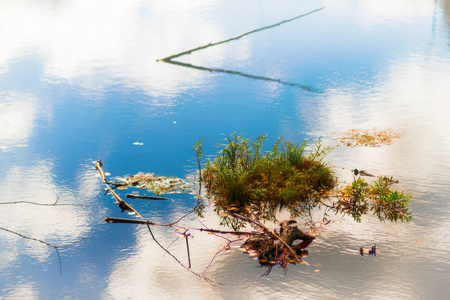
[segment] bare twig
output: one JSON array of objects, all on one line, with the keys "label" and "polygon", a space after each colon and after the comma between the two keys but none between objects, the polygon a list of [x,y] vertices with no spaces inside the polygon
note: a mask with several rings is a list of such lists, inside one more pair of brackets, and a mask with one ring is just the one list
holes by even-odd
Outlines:
[{"label": "bare twig", "polygon": [[195,207],[193,210],[187,213],[175,221],[171,223],[167,224],[167,226],[171,226],[176,224],[186,217],[190,215],[196,211]]},{"label": "bare twig", "polygon": [[[228,241],[227,244],[214,255],[205,269],[202,274],[202,278],[208,269],[212,264],[212,263],[219,254],[225,249],[229,249],[231,243],[242,240],[242,238],[239,238],[235,240],[231,240],[227,238],[216,233],[212,233],[216,236],[224,239]],[[204,223],[199,220],[198,220],[206,229],[210,230]]]},{"label": "bare twig", "polygon": [[[231,240],[217,233],[213,232],[210,233],[220,238],[222,238],[228,241],[229,241]],[[198,221],[201,225],[205,227],[205,229],[210,229],[200,220],[198,220]]]},{"label": "bare twig", "polygon": [[210,261],[204,270],[201,275],[201,278],[203,278],[208,269],[212,264],[215,259],[223,250],[224,249],[220,249],[219,251],[215,253],[215,254]]},{"label": "bare twig", "polygon": [[44,206],[86,206],[88,205],[78,204],[73,204],[65,203],[61,204],[53,203],[54,204],[39,203],[28,201],[15,201],[11,202],[0,202],[0,206],[2,204],[30,204]]},{"label": "bare twig", "polygon": [[[184,228],[186,230],[183,235],[186,240],[187,252],[188,256],[189,266],[187,267],[175,256],[171,253],[168,249],[161,245],[155,237],[150,227],[150,225],[164,226],[169,227],[173,226],[177,223],[182,219],[196,210],[194,210],[186,214],[176,221],[170,224],[160,224],[153,222],[149,220],[135,220],[116,218],[105,218],[105,221],[109,223],[124,223],[145,224],[147,227],[153,239],[161,249],[162,249],[174,259],[184,268],[201,279],[203,279],[209,283],[215,285],[220,284],[195,272],[191,268],[191,263],[188,240],[189,234],[185,234],[189,228]],[[102,168],[102,164],[99,159],[96,163],[95,167],[98,171],[103,182],[106,186],[108,191],[112,194],[119,206],[123,210],[129,210],[135,212],[138,216],[142,217],[137,211],[119,197],[115,192],[109,185],[104,172]],[[175,227],[181,228],[185,227],[177,226]],[[59,254],[56,248],[55,249],[59,256]]]},{"label": "bare twig", "polygon": [[174,223],[166,224],[161,224],[148,220],[142,220],[128,219],[120,218],[108,217],[103,220],[108,223],[120,223],[147,225],[151,225],[167,227],[171,227],[173,226],[179,228],[199,231],[203,231],[211,233],[223,234],[242,235],[255,235],[259,234],[259,232],[232,231],[220,230],[204,228],[186,227],[184,226],[179,226]]},{"label": "bare twig", "polygon": [[268,266],[266,271],[261,275],[261,277],[268,276],[270,273],[273,267],[273,265],[269,265],[271,266]]},{"label": "bare twig", "polygon": [[312,209],[311,205],[308,205],[308,211],[310,220],[313,225],[314,221],[312,216],[311,207]]},{"label": "bare twig", "polygon": [[[334,207],[331,205],[329,205],[325,203],[322,201],[321,200],[319,205],[322,205],[329,209],[333,209]],[[327,196],[327,198],[332,198],[339,197],[339,195],[335,194],[337,195]]]},{"label": "bare twig", "polygon": [[186,231],[183,235],[186,241],[187,252],[189,265],[188,268],[191,269],[191,261],[190,256],[189,245],[188,241],[190,234],[186,234]]},{"label": "bare twig", "polygon": [[322,222],[326,220],[327,213],[328,207],[325,207],[325,210],[323,215]]},{"label": "bare twig", "polygon": [[47,203],[40,203],[29,201],[16,201],[4,202],[0,202],[0,206],[2,204],[30,204],[44,206],[86,206],[88,205],[78,204],[71,204],[69,203],[57,204],[58,200],[59,202],[59,198],[57,195],[56,198],[55,202],[51,204]]},{"label": "bare twig", "polygon": [[132,194],[126,194],[126,196],[127,198],[136,199],[156,200],[169,200],[173,201],[176,199],[170,198],[161,197],[153,196],[144,196]]},{"label": "bare twig", "polygon": [[55,249],[55,251],[58,257],[60,273],[62,276],[62,264],[60,254],[58,250],[60,248],[67,247],[75,244],[80,242],[86,238],[83,238],[77,241],[64,245],[60,246],[56,246],[42,240],[36,238],[30,237],[24,235],[6,228],[2,227],[0,227],[0,230],[6,231],[7,232],[12,233],[21,237],[25,239],[27,239],[39,242]]},{"label": "bare twig", "polygon": [[166,226],[161,224],[155,223],[149,220],[140,220],[130,219],[118,218],[108,217],[104,219],[105,222],[110,223],[118,223],[137,224],[141,224],[145,225],[147,224],[151,225]]},{"label": "bare twig", "polygon": [[[169,249],[171,245],[179,239],[179,237],[177,237],[165,248],[168,249]],[[164,252],[164,254],[163,257],[165,254]]]},{"label": "bare twig", "polygon": [[175,256],[171,253],[157,241],[150,227],[150,224],[147,224],[147,227],[153,239],[161,249],[162,249],[174,259],[184,268],[201,279],[203,279],[209,283],[215,285],[220,283],[218,283],[208,278],[204,277],[203,277],[188,267],[187,267]]}]

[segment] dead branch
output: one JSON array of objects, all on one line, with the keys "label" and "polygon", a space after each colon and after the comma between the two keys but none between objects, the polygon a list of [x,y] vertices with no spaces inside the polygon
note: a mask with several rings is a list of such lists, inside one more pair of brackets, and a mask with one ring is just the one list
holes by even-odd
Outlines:
[{"label": "dead branch", "polygon": [[222,252],[230,249],[230,244],[237,241],[241,240],[242,239],[238,239],[236,240],[229,240],[225,246],[217,252],[215,254],[212,258],[203,272],[201,276],[203,278],[204,275],[208,269],[212,264],[216,257]]},{"label": "dead branch", "polygon": [[255,220],[253,220],[247,217],[234,213],[227,213],[231,216],[237,219],[239,219],[245,221],[254,225],[262,229],[264,232],[266,234],[275,240],[279,240],[288,250],[293,255],[295,262],[300,263],[302,262],[298,259],[298,258],[295,251],[284,241],[281,238],[281,237],[276,234],[263,225],[259,222]]},{"label": "dead branch", "polygon": [[173,60],[163,60],[163,62],[183,67],[195,69],[205,71],[219,73],[223,73],[240,76],[253,79],[260,80],[268,81],[278,83],[289,86],[300,88],[307,91],[312,92],[319,93],[323,93],[323,91],[315,88],[298,83],[286,81],[279,79],[262,76],[254,75],[245,73],[238,71],[224,69],[218,68],[214,68],[204,67],[200,66]]},{"label": "dead branch", "polygon": [[16,201],[12,202],[1,202],[0,205],[3,204],[30,204],[42,206],[86,206],[88,205],[78,204],[72,204],[68,203],[60,204],[52,203],[54,204],[39,203],[28,201]]},{"label": "dead branch", "polygon": [[6,228],[2,227],[0,227],[0,230],[6,231],[7,232],[12,233],[21,237],[25,239],[27,239],[39,242],[55,249],[56,255],[57,253],[59,263],[60,273],[62,276],[62,264],[60,254],[58,250],[60,248],[62,248],[70,246],[78,243],[85,239],[86,238],[83,238],[79,240],[65,245],[57,246],[51,244],[42,240],[36,238],[30,237],[24,235]]},{"label": "dead branch", "polygon": [[130,211],[134,213],[138,216],[142,218],[142,216],[129,204],[120,198],[118,194],[110,187],[107,184],[107,188],[108,190],[113,196],[116,200],[116,202],[118,205],[122,210],[122,212],[126,210]]},{"label": "dead branch", "polygon": [[145,225],[147,224],[152,225],[156,225],[163,226],[160,224],[158,224],[148,220],[142,220],[128,219],[118,218],[108,217],[104,219],[105,222],[110,223],[119,223],[136,224],[140,224]]},{"label": "dead branch", "polygon": [[106,178],[105,172],[104,172],[102,168],[103,164],[101,161],[102,160],[97,160],[99,161],[96,161],[95,165],[95,169],[97,169],[102,180],[102,182],[108,185],[109,183]]},{"label": "dead branch", "polygon": [[190,256],[189,245],[188,241],[190,236],[190,234],[186,234],[186,233],[187,232],[183,233],[183,235],[186,241],[187,254],[188,258],[189,265],[188,268],[191,269],[191,261]]},{"label": "dead branch", "polygon": [[78,204],[69,204],[71,203],[58,204],[59,198],[57,195],[54,203],[40,203],[29,201],[18,201],[4,202],[0,202],[0,206],[2,204],[30,204],[44,206],[86,206],[88,205]]},{"label": "dead branch", "polygon": [[[243,238],[239,238],[235,240],[231,240],[216,233],[212,233],[216,236],[227,240],[228,241],[226,245],[221,249],[214,255],[205,269],[202,274],[202,278],[208,269],[212,264],[215,259],[222,251],[231,249],[230,248],[230,244],[234,242],[241,241],[242,239]],[[199,219],[199,221],[207,230],[211,230],[208,228],[207,228],[205,224],[203,224]]]},{"label": "dead branch", "polygon": [[246,32],[235,37],[214,43],[210,43],[206,45],[187,50],[158,60],[159,61],[168,61],[178,57],[193,53],[194,52],[225,43],[232,41],[237,40],[245,36],[261,31],[275,27],[295,20],[308,15],[319,11],[325,8],[323,7],[318,9],[317,9],[290,19],[282,21],[278,23],[253,30]]},{"label": "dead branch", "polygon": [[134,213],[138,216],[142,218],[142,216],[129,204],[120,198],[118,194],[110,187],[110,183],[108,182],[106,178],[105,173],[102,168],[103,164],[102,165],[101,160],[98,160],[95,165],[95,169],[97,169],[103,182],[106,186],[106,188],[113,196],[116,200],[117,205],[118,204],[119,208],[121,208],[122,212],[126,210]]},{"label": "dead branch", "polygon": [[170,198],[161,197],[153,196],[144,196],[132,194],[126,194],[126,196],[127,198],[136,199],[156,200],[169,200],[173,201],[176,199]]},{"label": "dead branch", "polygon": [[150,227],[150,224],[146,224],[149,231],[153,239],[161,249],[162,249],[174,259],[184,268],[193,274],[201,279],[203,279],[209,283],[215,285],[221,283],[218,283],[208,278],[204,277],[193,271],[190,267],[186,267],[178,258],[171,253],[157,241]]},{"label": "dead branch", "polygon": [[241,235],[257,235],[261,232],[250,231],[252,232],[238,231],[231,231],[211,229],[179,226],[173,223],[167,224],[161,224],[153,222],[149,220],[142,220],[128,219],[120,218],[108,217],[103,220],[108,223],[129,224],[151,225],[169,227],[173,226],[179,228],[192,230],[201,231],[212,233],[222,234]]},{"label": "dead branch", "polygon": [[167,225],[174,225],[176,224],[186,217],[195,212],[196,212],[196,208],[193,209],[193,210],[187,213],[175,221]]}]

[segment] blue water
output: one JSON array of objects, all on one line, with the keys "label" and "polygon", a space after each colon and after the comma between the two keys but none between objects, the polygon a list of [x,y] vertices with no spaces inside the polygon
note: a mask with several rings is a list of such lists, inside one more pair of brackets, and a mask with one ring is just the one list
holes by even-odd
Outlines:
[{"label": "blue water", "polygon": [[[96,1],[0,1],[0,179],[3,185],[0,202],[24,201],[82,205],[39,206],[25,203],[0,204],[0,297],[16,299],[101,299],[324,299],[446,299],[450,272],[449,176],[450,160],[450,3],[446,1],[244,1],[141,1],[113,2],[100,0]],[[106,171],[117,177],[142,171],[160,175],[195,178],[196,162],[192,144],[203,137],[205,155],[214,156],[225,135],[237,132],[251,138],[267,132],[269,143],[281,136],[295,142],[322,137],[325,144],[335,146],[339,134],[351,129],[391,128],[403,135],[394,145],[372,148],[336,148],[327,158],[343,182],[352,179],[349,169],[358,168],[400,179],[400,188],[413,194],[413,223],[399,224],[381,223],[369,216],[360,224],[338,215],[309,248],[308,265],[290,266],[287,275],[275,267],[269,277],[259,277],[265,270],[238,250],[219,255],[205,275],[223,285],[213,286],[187,272],[155,244],[146,227],[104,223],[105,217],[124,217],[102,185],[93,166],[95,160],[102,159]],[[204,71],[165,63],[157,59],[279,22],[322,7],[324,9],[294,21],[180,57],[175,60],[206,68],[215,68],[297,84],[301,87],[228,73]],[[176,202],[129,201],[147,218],[164,223],[178,219],[196,202],[193,195],[175,195]],[[224,241],[209,235],[195,233],[190,243],[193,270],[201,274]],[[168,245],[177,237],[165,228],[153,230],[161,244]],[[186,264],[186,246],[180,238],[169,249]],[[359,256],[358,248],[378,243],[377,257]],[[207,211],[204,224],[215,229],[219,220],[213,211]],[[54,247],[16,235],[10,230],[60,247],[61,266]],[[193,215],[184,221],[186,226],[202,227]]]}]

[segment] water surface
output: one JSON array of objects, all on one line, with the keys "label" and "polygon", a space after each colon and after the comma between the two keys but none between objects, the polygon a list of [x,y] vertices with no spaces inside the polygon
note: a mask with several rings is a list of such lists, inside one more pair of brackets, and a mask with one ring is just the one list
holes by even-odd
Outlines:
[{"label": "water surface", "polygon": [[[0,296],[7,298],[26,298],[189,299],[324,299],[446,299],[450,277],[449,177],[450,159],[450,1],[244,1],[131,1],[123,2],[99,1],[2,1],[0,5],[0,178],[3,185],[0,202],[25,201],[76,205],[38,206],[25,203],[0,205],[1,227],[60,247],[61,267],[54,247],[0,229]],[[236,131],[251,138],[267,132],[270,143],[280,136],[292,141],[322,138],[326,144],[335,146],[337,136],[349,129],[391,128],[403,135],[394,145],[372,148],[336,148],[328,158],[344,182],[351,179],[350,169],[357,168],[399,179],[399,187],[413,194],[413,223],[401,224],[380,223],[372,217],[363,218],[362,224],[336,215],[337,222],[326,228],[310,247],[309,265],[290,266],[287,275],[275,267],[269,277],[259,277],[266,271],[239,251],[219,255],[205,275],[225,285],[211,286],[183,269],[154,243],[146,227],[105,224],[104,217],[123,217],[98,178],[92,162],[102,158],[106,172],[119,176],[141,171],[182,178],[195,176],[196,164],[192,144],[202,137],[206,155],[213,155],[224,135]],[[194,197],[177,195],[177,202],[132,202],[147,218],[164,223],[179,218],[193,206]],[[205,68],[228,70],[242,74],[213,72],[156,61],[161,58],[213,42],[217,42],[321,8],[325,9],[294,21],[223,44],[177,58],[181,62]],[[194,271],[201,273],[224,241],[213,236],[196,234],[190,245]],[[163,245],[169,245],[176,237],[165,228],[153,231]],[[181,260],[186,260],[185,241],[178,240],[169,247]],[[358,249],[377,243],[378,256],[359,256]],[[218,218],[210,210],[203,221],[207,227],[217,227]],[[185,221],[186,226],[202,226],[193,216]],[[270,80],[250,78],[241,74],[274,79]]]}]

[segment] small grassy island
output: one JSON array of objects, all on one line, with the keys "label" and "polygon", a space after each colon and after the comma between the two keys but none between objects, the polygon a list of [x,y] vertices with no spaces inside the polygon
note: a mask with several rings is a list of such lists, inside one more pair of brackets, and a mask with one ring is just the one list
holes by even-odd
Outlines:
[{"label": "small grassy island", "polygon": [[[361,216],[372,212],[382,221],[410,221],[411,215],[408,209],[408,203],[413,199],[411,195],[391,189],[391,186],[397,182],[392,178],[380,176],[370,185],[362,176],[356,176],[351,184],[342,189],[337,188],[338,177],[336,178],[330,166],[323,162],[324,157],[331,151],[332,147],[323,147],[320,140],[314,143],[311,151],[306,152],[307,142],[295,145],[280,138],[274,143],[270,151],[262,152],[262,147],[267,135],[257,137],[254,141],[235,134],[226,139],[227,143],[214,160],[208,160],[200,178],[204,182],[207,192],[207,197],[214,203],[215,211],[223,214],[222,224],[231,226],[236,230],[245,225],[237,219],[223,215],[225,213],[237,213],[243,216],[254,218],[260,221],[270,221],[277,222],[277,213],[283,209],[290,212],[291,219],[302,218],[309,218],[311,210],[322,205],[332,212],[351,215],[356,221],[361,221]],[[194,146],[200,158],[201,154],[198,150],[199,143]]]},{"label": "small grassy island", "polygon": [[[201,275],[192,270],[189,252],[189,239],[192,231],[204,231],[223,236],[236,236],[234,240],[227,238],[228,242],[213,258],[222,251],[230,249],[230,244],[241,241],[241,250],[256,258],[261,265],[269,267],[264,275],[268,275],[273,266],[280,265],[286,272],[288,264],[303,263],[302,258],[309,253],[305,249],[315,238],[314,234],[304,232],[297,228],[297,220],[302,220],[309,229],[315,229],[317,223],[313,220],[311,212],[316,209],[324,209],[322,223],[330,222],[330,213],[348,215],[360,223],[362,215],[373,214],[381,221],[411,221],[411,215],[407,207],[412,199],[410,194],[391,189],[398,181],[382,175],[368,183],[364,177],[376,177],[364,171],[353,170],[353,182],[344,187],[338,187],[338,178],[334,175],[333,168],[323,161],[327,154],[332,151],[332,147],[324,147],[320,139],[310,145],[306,142],[295,144],[280,138],[267,150],[263,150],[267,135],[263,135],[253,139],[248,139],[235,133],[226,138],[223,146],[214,159],[207,159],[202,169],[203,154],[201,140],[193,145],[197,158],[199,173],[197,203],[193,209],[180,219],[168,224],[160,224],[145,218],[115,192],[116,188],[122,189],[127,187],[144,188],[158,195],[165,192],[170,193],[179,190],[187,193],[190,185],[184,183],[182,179],[162,177],[151,174],[128,177],[125,183],[114,183],[107,180],[100,161],[96,161],[96,167],[103,182],[121,210],[137,215],[141,220],[132,219],[106,218],[107,223],[130,223],[146,225],[156,243],[188,271],[213,284],[213,281],[204,277],[207,267]],[[185,265],[158,242],[152,231],[150,226],[164,226],[174,228],[175,232],[183,232],[186,242],[189,266]],[[233,230],[203,228],[194,228],[178,225],[187,216],[195,212],[201,218],[207,206],[212,206],[220,218],[220,225],[229,227]],[[157,200],[175,200],[167,198],[127,194],[127,198],[139,198]],[[279,230],[270,230],[264,222],[275,222],[280,225]],[[286,220],[278,220],[282,211],[289,212],[290,219]],[[201,194],[202,185],[206,188],[206,200]],[[171,185],[158,188],[162,183],[169,182]],[[140,177],[145,178],[145,182],[138,182]],[[253,231],[244,230],[248,225]],[[297,239],[302,242],[294,244]],[[374,245],[372,253],[376,251]]]}]

